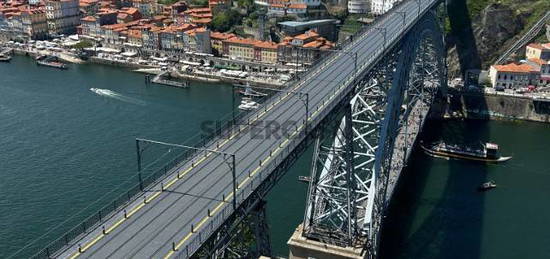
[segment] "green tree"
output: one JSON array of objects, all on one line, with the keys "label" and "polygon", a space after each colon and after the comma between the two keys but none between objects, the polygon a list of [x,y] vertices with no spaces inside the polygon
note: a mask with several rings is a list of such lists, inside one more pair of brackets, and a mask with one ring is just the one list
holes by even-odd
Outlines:
[{"label": "green tree", "polygon": [[203,6],[208,6],[208,0],[191,0],[190,3],[193,6],[200,6],[205,7]]},{"label": "green tree", "polygon": [[93,43],[91,41],[85,40],[83,40],[73,46],[73,48],[77,49],[81,49],[93,47]]},{"label": "green tree", "polygon": [[242,17],[237,10],[223,10],[215,14],[210,26],[213,31],[225,32],[231,30],[236,25],[240,24],[242,19]]},{"label": "green tree", "polygon": [[158,0],[158,3],[166,5],[171,5],[179,1],[180,0]]},{"label": "green tree", "polygon": [[254,9],[255,5],[253,0],[237,0],[238,6],[245,9],[247,12],[248,13],[252,10]]}]

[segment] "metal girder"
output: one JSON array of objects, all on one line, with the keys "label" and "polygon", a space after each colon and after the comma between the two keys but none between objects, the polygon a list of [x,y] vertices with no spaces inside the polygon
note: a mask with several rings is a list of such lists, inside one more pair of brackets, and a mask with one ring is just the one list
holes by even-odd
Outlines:
[{"label": "metal girder", "polygon": [[[190,244],[182,249],[177,251],[176,258],[180,259],[193,258],[225,258],[230,255],[235,256],[234,252],[239,252],[229,244],[239,236],[240,230],[240,225],[258,208],[258,204],[262,203],[269,192],[306,149],[314,139],[337,121],[337,115],[341,113],[343,104],[349,102],[349,96],[345,96],[343,102],[336,105],[333,109],[334,112],[330,113],[313,128],[307,134],[303,132],[290,142],[288,152],[282,152],[280,156],[275,158],[277,166],[269,173],[260,172],[260,179],[252,184],[250,188],[242,189],[237,192],[239,204],[236,211],[228,211],[228,217],[224,219],[220,226],[207,236],[198,236],[191,240]],[[241,258],[251,258],[250,251],[245,251]],[[265,244],[262,244],[264,250],[265,252]]]},{"label": "metal girder", "polygon": [[[253,191],[243,190],[237,194],[242,202],[236,210],[211,234],[198,252],[201,237],[183,250],[178,251],[177,258],[188,258],[192,255],[203,258],[213,258],[250,256],[249,252],[230,247],[231,241],[239,238],[239,226],[255,209],[270,190],[311,142],[327,132],[328,125],[335,125],[337,129],[330,147],[323,147],[317,142],[311,183],[308,193],[308,201],[304,222],[304,235],[324,242],[345,246],[360,246],[365,248],[369,257],[375,256],[382,219],[393,184],[390,180],[391,171],[396,171],[399,167],[396,163],[392,163],[392,157],[399,157],[403,162],[407,152],[394,152],[397,146],[409,147],[413,144],[408,140],[405,145],[396,145],[395,140],[405,132],[412,136],[416,135],[420,127],[411,127],[411,123],[418,107],[428,107],[443,79],[436,82],[432,78],[439,76],[444,71],[439,57],[443,56],[443,52],[432,51],[443,45],[438,45],[437,33],[432,33],[435,22],[431,18],[434,14],[428,14],[404,39],[393,47],[361,80],[357,80],[354,95],[345,97],[322,122],[305,135],[292,141],[292,151],[282,157],[279,166],[262,180]],[[346,115],[341,121],[337,121],[343,110]],[[420,47],[426,44],[430,47]]]},{"label": "metal girder", "polygon": [[318,139],[315,149],[308,197],[304,219],[304,237],[327,243],[343,246],[364,247],[370,256],[374,257],[378,246],[379,232],[383,217],[395,185],[429,109],[438,91],[445,85],[444,51],[441,34],[434,12],[429,12],[386,56],[357,83],[355,96],[350,101],[349,112],[341,121],[330,146],[325,148]]}]

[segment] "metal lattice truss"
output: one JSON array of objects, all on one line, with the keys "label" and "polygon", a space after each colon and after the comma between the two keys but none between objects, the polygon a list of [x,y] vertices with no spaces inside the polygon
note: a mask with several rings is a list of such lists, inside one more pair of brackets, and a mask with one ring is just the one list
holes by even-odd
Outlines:
[{"label": "metal lattice truss", "polygon": [[304,235],[309,238],[332,244],[343,246],[366,246],[374,255],[378,241],[378,233],[384,213],[398,178],[436,94],[445,83],[442,39],[434,14],[429,14],[395,46],[356,86],[356,94],[351,100],[348,112],[341,121],[329,147],[324,146],[319,139],[315,148],[309,192],[304,221]]}]

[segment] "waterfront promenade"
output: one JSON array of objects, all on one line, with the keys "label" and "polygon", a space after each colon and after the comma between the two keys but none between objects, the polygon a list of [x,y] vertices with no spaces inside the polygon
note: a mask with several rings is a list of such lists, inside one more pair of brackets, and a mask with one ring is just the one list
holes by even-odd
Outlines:
[{"label": "waterfront promenade", "polygon": [[[34,57],[44,55],[55,56],[66,62],[78,64],[91,63],[131,68],[134,69],[165,68],[169,68],[174,72],[173,75],[183,79],[206,82],[218,82],[243,84],[247,82],[253,85],[278,88],[288,81],[296,71],[303,72],[305,67],[298,68],[291,66],[278,65],[270,64],[263,64],[202,55],[196,55],[186,54],[187,56],[180,59],[173,59],[135,56],[131,57],[125,57],[116,53],[108,53],[98,52],[94,55],[87,58],[87,60],[83,60],[76,55],[74,49],[59,49],[55,50],[38,49],[36,45],[32,44],[24,44],[4,43],[0,44],[0,48],[4,47],[11,50],[16,54],[30,56]],[[216,68],[216,64],[223,64],[226,66],[239,66],[248,74],[245,76],[234,76],[224,72],[225,69]]]}]

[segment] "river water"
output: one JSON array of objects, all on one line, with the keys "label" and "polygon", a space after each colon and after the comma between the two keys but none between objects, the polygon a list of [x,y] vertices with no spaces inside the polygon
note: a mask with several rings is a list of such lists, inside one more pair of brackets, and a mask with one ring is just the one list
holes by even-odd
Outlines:
[{"label": "river water", "polygon": [[[93,65],[72,65],[65,71],[36,66],[30,58],[16,57],[8,64],[0,64],[0,258],[4,258],[23,248],[16,258],[24,257],[51,241],[135,183],[136,161],[134,138],[139,137],[178,143],[184,142],[201,131],[201,122],[217,120],[230,114],[232,88],[225,85],[193,83],[189,90],[143,84],[145,76],[117,68]],[[514,258],[527,255],[531,258],[550,258],[549,211],[545,205],[550,196],[548,159],[550,152],[549,126],[534,123],[485,122],[428,123],[425,135],[435,139],[441,138],[459,142],[490,140],[500,144],[503,152],[515,156],[510,162],[500,165],[486,165],[430,158],[419,152],[415,152],[397,192],[384,233],[382,254],[387,258]],[[276,255],[288,256],[286,242],[303,216],[307,185],[297,181],[299,175],[309,175],[311,147],[272,191],[268,198],[268,219],[273,250]],[[476,186],[488,179],[494,180],[501,186],[493,191],[481,194],[474,191]],[[99,94],[92,92],[90,88],[106,89]],[[37,242],[30,242],[41,236]]]}]

